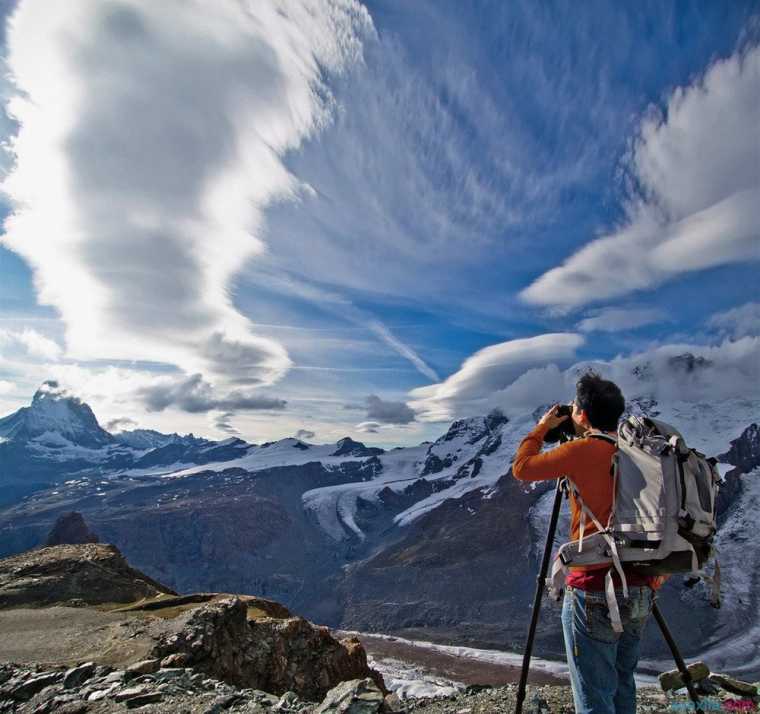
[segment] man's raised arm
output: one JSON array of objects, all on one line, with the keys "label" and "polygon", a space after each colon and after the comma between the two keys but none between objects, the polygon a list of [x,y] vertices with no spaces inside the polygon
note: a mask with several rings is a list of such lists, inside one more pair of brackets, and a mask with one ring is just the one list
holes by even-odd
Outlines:
[{"label": "man's raised arm", "polygon": [[567,475],[573,471],[577,463],[576,442],[569,442],[542,454],[541,450],[545,434],[563,420],[551,416],[554,407],[541,420],[519,445],[516,456],[512,465],[512,471],[515,478],[522,481],[534,481],[558,478]]}]

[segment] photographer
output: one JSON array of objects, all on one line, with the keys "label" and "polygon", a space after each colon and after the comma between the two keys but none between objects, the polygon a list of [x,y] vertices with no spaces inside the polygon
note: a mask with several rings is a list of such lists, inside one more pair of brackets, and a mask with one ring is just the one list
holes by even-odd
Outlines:
[{"label": "photographer", "polygon": [[[562,612],[562,623],[576,714],[635,714],[636,700],[634,673],[638,661],[641,631],[651,610],[656,578],[639,576],[624,569],[629,591],[628,599],[624,598],[617,573],[614,580],[623,629],[622,634],[613,630],[604,591],[604,582],[609,566],[572,567],[568,573]],[[559,404],[552,407],[520,444],[512,468],[514,476],[523,482],[569,477],[577,488],[583,501],[601,524],[607,523],[613,505],[613,482],[610,465],[617,446],[608,438],[617,436],[617,425],[625,406],[621,390],[613,383],[590,371],[578,381],[571,416],[559,414]],[[547,432],[561,426],[577,437],[545,453],[540,453]],[[571,540],[578,540],[581,533],[582,510],[571,492]],[[596,530],[593,522],[584,523],[584,534],[589,535]]]}]

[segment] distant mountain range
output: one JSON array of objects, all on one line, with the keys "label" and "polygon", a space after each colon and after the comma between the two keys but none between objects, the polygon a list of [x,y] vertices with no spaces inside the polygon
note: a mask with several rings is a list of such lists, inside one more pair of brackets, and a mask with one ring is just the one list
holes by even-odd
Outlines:
[{"label": "distant mountain range", "polygon": [[[234,439],[218,441],[140,429],[113,434],[103,430],[89,406],[47,381],[28,405],[0,422],[0,557],[40,545],[58,515],[67,511],[80,511],[102,541],[116,544],[135,566],[179,591],[231,591],[273,597],[318,622],[348,628],[517,650],[522,646],[553,484],[522,484],[511,477],[510,464],[518,444],[544,408],[509,419],[500,413],[457,420],[436,442],[384,451],[345,437],[334,444],[312,444],[293,438],[257,445]],[[760,675],[760,632],[760,549],[749,537],[760,508],[760,436],[757,401],[736,399],[720,403],[660,402],[644,392],[629,400],[630,411],[654,415],[679,427],[689,444],[721,459],[725,480],[721,495],[722,525],[718,540],[727,608],[717,611],[707,606],[698,586],[688,591],[676,577],[662,590],[661,603],[686,654],[711,653],[717,667]],[[547,607],[538,636],[539,654],[563,656],[557,613]],[[655,630],[646,642],[645,656],[668,659]]]}]

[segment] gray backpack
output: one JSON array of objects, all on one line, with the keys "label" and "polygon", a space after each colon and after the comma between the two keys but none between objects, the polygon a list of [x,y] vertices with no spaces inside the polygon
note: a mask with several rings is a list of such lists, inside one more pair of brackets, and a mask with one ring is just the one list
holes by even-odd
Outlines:
[{"label": "gray backpack", "polygon": [[[643,575],[658,575],[685,572],[701,577],[713,587],[713,600],[717,599],[718,578],[704,573],[704,566],[713,553],[712,541],[716,530],[716,504],[719,476],[714,460],[687,446],[681,434],[672,426],[651,418],[632,416],[620,423],[617,438],[594,430],[588,436],[608,440],[618,445],[611,466],[611,477],[614,481],[612,509],[607,524],[602,524],[583,502],[576,486],[568,478],[568,484],[582,511],[579,540],[566,543],[559,549],[548,584],[556,596],[561,590],[567,568],[572,566],[609,565],[605,586],[612,624],[616,631],[622,631],[612,580],[613,569],[618,572],[625,596],[627,596],[627,583],[623,569]],[[598,531],[584,538],[584,531],[588,521],[593,523]]]}]

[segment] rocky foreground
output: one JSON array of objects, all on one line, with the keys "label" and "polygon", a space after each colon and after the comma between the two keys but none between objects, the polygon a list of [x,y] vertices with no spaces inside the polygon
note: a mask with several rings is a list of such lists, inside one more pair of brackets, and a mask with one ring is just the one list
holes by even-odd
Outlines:
[{"label": "rocky foreground", "polygon": [[[178,595],[130,567],[114,546],[90,543],[41,548],[0,561],[0,712],[79,714],[133,710],[193,714],[216,714],[222,712],[302,712],[309,714],[495,714],[514,711],[516,686],[472,686],[448,698],[401,700],[388,690],[381,674],[368,665],[366,651],[357,637],[335,638],[328,629],[294,615],[277,602],[256,597],[221,593]],[[524,714],[570,714],[573,710],[570,687],[545,684],[529,687]],[[705,711],[758,711],[757,687],[731,694],[717,687],[705,690]],[[690,711],[687,699],[651,688],[640,689],[638,713]]]},{"label": "rocky foreground", "polygon": [[[178,714],[220,714],[224,712],[246,712],[250,714],[297,712],[304,714],[375,714],[385,712],[404,714],[504,714],[514,711],[517,686],[471,688],[454,696],[441,698],[399,701],[394,695],[385,696],[371,678],[346,681],[331,689],[321,702],[315,704],[290,690],[278,696],[255,688],[235,686],[187,667],[164,666],[163,662],[148,660],[121,670],[88,662],[67,670],[0,664],[0,712],[78,714],[134,710]],[[525,714],[574,714],[569,686],[543,685],[529,688],[523,710]],[[652,687],[639,689],[637,714],[658,714],[693,711],[685,695],[667,695]],[[723,692],[703,696],[704,712],[715,711],[754,712],[759,710],[758,697],[732,696]]]}]

